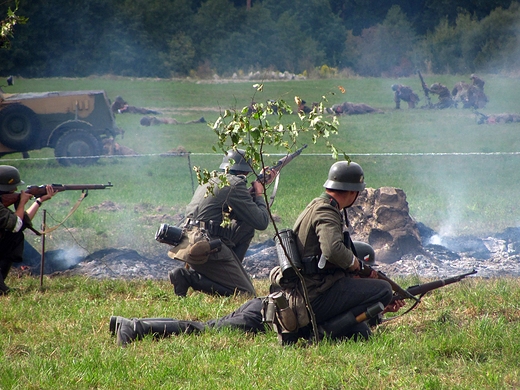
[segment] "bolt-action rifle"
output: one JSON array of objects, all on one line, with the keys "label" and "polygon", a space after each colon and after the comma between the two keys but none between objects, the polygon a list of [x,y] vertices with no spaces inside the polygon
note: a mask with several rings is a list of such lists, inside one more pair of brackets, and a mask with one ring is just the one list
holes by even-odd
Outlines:
[{"label": "bolt-action rifle", "polygon": [[[426,294],[431,291],[450,284],[454,283],[459,282],[466,277],[477,273],[476,269],[470,272],[466,273],[445,279],[438,280],[431,282],[423,284],[413,286],[409,287],[405,290],[407,294],[411,294],[415,298],[417,295],[419,300]],[[392,299],[391,303],[397,300],[402,300],[408,297],[400,294],[401,293],[396,293]]]},{"label": "bolt-action rifle", "polygon": [[[303,146],[292,153],[287,155],[280,159],[278,161],[275,165],[268,167],[263,168],[263,172],[258,175],[256,180],[259,181],[265,185],[272,183],[276,179],[275,185],[272,193],[270,197],[270,206],[274,201],[278,186],[278,182],[279,174],[282,168],[289,164],[294,158],[300,155],[303,150],[308,146],[305,143]],[[250,192],[254,195],[254,189],[255,188],[251,187]]]},{"label": "bolt-action rifle", "polygon": [[428,103],[427,102],[427,107],[431,107],[432,105],[431,100],[429,94],[430,91],[425,82],[420,71],[418,70],[417,72],[421,82],[421,85]]},{"label": "bolt-action rifle", "polygon": [[[106,189],[113,186],[109,181],[108,184],[81,184],[77,185],[57,184],[52,184],[53,190],[59,192],[71,190],[74,191],[81,191],[87,196],[89,190],[95,190]],[[0,196],[2,204],[6,207],[18,203],[20,198],[21,193],[5,193]],[[32,195],[36,198],[43,196],[47,193],[45,184],[40,186],[28,186],[24,192]]]},{"label": "bolt-action rifle", "polygon": [[[413,305],[403,313],[397,316],[383,320],[384,321],[389,321],[404,315],[408,313],[416,307],[421,301],[422,297],[426,294],[431,291],[450,284],[462,281],[466,276],[472,275],[477,273],[476,269],[464,274],[459,275],[449,278],[435,281],[419,285],[412,286],[406,289],[406,294],[410,294],[414,297],[415,301]],[[390,303],[407,298],[406,296],[399,293],[395,293]]]},{"label": "bolt-action rifle", "polygon": [[371,272],[376,272],[378,279],[384,280],[388,282],[391,286],[396,295],[402,298],[397,299],[412,299],[417,302],[420,300],[416,296],[407,290],[404,289],[391,279],[382,272],[381,271],[377,271],[370,266],[360,261],[360,270],[357,272],[359,276],[364,277],[368,277],[373,273]]}]

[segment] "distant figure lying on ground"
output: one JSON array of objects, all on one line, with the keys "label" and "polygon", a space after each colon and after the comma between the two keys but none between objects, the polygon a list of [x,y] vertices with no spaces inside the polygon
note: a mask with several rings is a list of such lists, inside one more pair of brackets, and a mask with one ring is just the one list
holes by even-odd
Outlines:
[{"label": "distant figure lying on ground", "polygon": [[106,155],[134,155],[136,154],[134,150],[125,146],[121,145],[114,141],[115,140],[111,137],[109,138],[105,138],[103,141],[103,154]]},{"label": "distant figure lying on ground", "polygon": [[149,114],[160,115],[161,113],[157,111],[151,110],[144,108],[132,106],[128,105],[128,104],[121,96],[117,96],[114,102],[111,107],[113,113],[132,113],[145,114],[145,115]]},{"label": "distant figure lying on ground", "polygon": [[140,123],[143,126],[155,126],[163,124],[171,124],[178,125],[187,124],[202,123],[206,123],[206,122],[203,116],[199,119],[185,122],[181,122],[177,120],[174,118],[166,118],[146,117],[146,116],[141,118]]},{"label": "distant figure lying on ground", "polygon": [[481,124],[500,124],[520,122],[520,114],[514,114],[506,113],[490,115],[486,115],[476,111],[474,112],[479,116],[476,123]]},{"label": "distant figure lying on ground", "polygon": [[333,105],[332,108],[327,108],[327,112],[331,114],[340,115],[355,115],[371,113],[384,113],[382,110],[374,108],[370,106],[363,103],[359,103],[343,102],[345,103],[337,104]]}]

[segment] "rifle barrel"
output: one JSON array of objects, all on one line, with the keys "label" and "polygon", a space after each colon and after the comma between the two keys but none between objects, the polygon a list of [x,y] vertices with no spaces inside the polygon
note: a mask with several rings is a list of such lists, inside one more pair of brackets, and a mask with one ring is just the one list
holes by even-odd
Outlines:
[{"label": "rifle barrel", "polygon": [[[77,185],[59,184],[51,184],[54,190],[58,192],[70,190],[76,191],[78,190],[83,191],[103,189],[109,188],[114,186],[109,181],[108,184],[81,184]],[[30,193],[36,197],[46,195],[46,185],[36,186],[32,186],[27,186],[26,193]]]},{"label": "rifle barrel", "polygon": [[[431,291],[450,284],[458,282],[465,278],[467,276],[478,273],[474,269],[473,271],[460,275],[455,276],[450,278],[438,280],[423,284],[409,287],[405,291],[414,296],[423,295]],[[398,293],[393,297],[392,301],[404,299],[408,297]]]}]

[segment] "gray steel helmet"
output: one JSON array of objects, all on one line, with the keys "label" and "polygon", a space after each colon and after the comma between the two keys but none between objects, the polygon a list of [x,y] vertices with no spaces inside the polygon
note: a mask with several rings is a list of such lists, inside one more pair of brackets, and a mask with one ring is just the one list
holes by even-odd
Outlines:
[{"label": "gray steel helmet", "polygon": [[328,179],[323,186],[328,189],[346,191],[357,191],[359,192],[365,189],[364,174],[360,165],[354,162],[340,161],[333,164],[329,170]]},{"label": "gray steel helmet", "polygon": [[353,243],[355,250],[357,254],[357,258],[362,261],[366,264],[372,266],[377,265],[375,261],[375,252],[372,246],[366,243],[359,241],[353,241]]},{"label": "gray steel helmet", "polygon": [[[218,167],[223,170],[229,167],[229,171],[248,172],[252,172],[252,167],[251,169],[250,163],[247,162],[243,156],[246,154],[245,150],[240,149],[234,150],[232,149],[227,151],[227,155],[223,159],[221,165]],[[231,159],[235,161],[231,166],[230,161]]]},{"label": "gray steel helmet", "polygon": [[0,165],[0,191],[12,191],[16,190],[19,185],[25,184],[20,178],[19,171],[15,167],[6,165]]},{"label": "gray steel helmet", "polygon": [[398,91],[396,90],[400,87],[396,84],[393,84],[391,87],[391,89],[394,91]]}]

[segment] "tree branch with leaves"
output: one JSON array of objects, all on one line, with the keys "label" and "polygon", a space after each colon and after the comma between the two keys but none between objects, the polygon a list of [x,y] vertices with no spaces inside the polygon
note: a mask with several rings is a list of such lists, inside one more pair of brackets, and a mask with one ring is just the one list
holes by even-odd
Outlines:
[{"label": "tree branch with leaves", "polygon": [[13,10],[9,7],[7,11],[7,15],[4,19],[0,21],[0,49],[9,49],[11,44],[10,39],[14,37],[14,27],[18,24],[25,24],[28,19],[22,16],[16,15],[19,7],[19,0],[15,0],[15,9]]},{"label": "tree branch with leaves", "polygon": [[[333,158],[338,159],[339,152],[329,139],[331,135],[338,133],[339,123],[336,116],[327,116],[325,106],[327,101],[326,96],[322,96],[322,102],[315,104],[309,114],[302,111],[297,112],[297,120],[284,124],[282,119],[285,114],[293,114],[293,110],[288,103],[283,100],[268,100],[264,103],[255,103],[255,97],[264,90],[264,84],[254,84],[255,91],[250,105],[239,110],[225,109],[214,123],[208,123],[217,136],[217,142],[213,147],[213,151],[226,153],[231,149],[236,151],[240,149],[244,151],[244,159],[248,161],[256,180],[262,184],[264,198],[266,202],[269,215],[275,231],[275,236],[280,239],[279,230],[271,210],[273,198],[269,203],[267,192],[269,187],[276,177],[280,175],[280,170],[274,171],[267,163],[269,155],[268,150],[281,150],[288,156],[302,151],[300,136],[305,134],[310,136],[313,144],[323,141],[330,151]],[[199,184],[205,184],[217,178],[221,187],[229,184],[226,178],[227,171],[211,171],[198,167],[194,167]],[[303,288],[303,293],[316,339],[318,335],[316,320],[309,299],[304,279],[291,259],[287,248],[283,247],[286,256],[289,260],[299,279]],[[223,215],[223,225],[229,224],[229,215]],[[299,107],[303,100],[296,95],[295,102]],[[345,159],[349,160],[348,156],[344,155]]]}]

